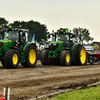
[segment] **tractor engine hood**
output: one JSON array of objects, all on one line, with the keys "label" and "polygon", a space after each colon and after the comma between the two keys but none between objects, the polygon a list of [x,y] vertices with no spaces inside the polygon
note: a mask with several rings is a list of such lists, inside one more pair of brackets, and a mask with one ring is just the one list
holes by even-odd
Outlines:
[{"label": "tractor engine hood", "polygon": [[8,42],[12,42],[12,40],[0,40],[0,44],[2,41],[3,43]]},{"label": "tractor engine hood", "polygon": [[61,43],[65,43],[62,41],[53,41],[48,44],[54,44]]},{"label": "tractor engine hood", "polygon": [[49,43],[49,49],[55,51],[57,49],[58,52],[60,48],[61,49],[64,45],[64,42],[62,41],[53,41]]},{"label": "tractor engine hood", "polygon": [[48,54],[48,58],[56,58],[61,51],[64,46],[64,42],[62,41],[53,41],[49,43],[49,49]]},{"label": "tractor engine hood", "polygon": [[13,46],[13,44],[12,40],[0,40],[0,52],[2,48],[7,48],[8,46],[8,48],[12,46]]}]

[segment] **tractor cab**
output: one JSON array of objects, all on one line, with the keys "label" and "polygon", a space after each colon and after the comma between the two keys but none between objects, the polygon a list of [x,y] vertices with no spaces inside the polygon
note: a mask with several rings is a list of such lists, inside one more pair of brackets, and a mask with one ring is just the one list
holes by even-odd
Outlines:
[{"label": "tractor cab", "polygon": [[[74,40],[75,40],[75,35],[73,33],[70,32],[68,32],[68,30],[66,31],[61,30],[60,32],[55,32],[53,31],[53,33],[49,34],[49,36],[48,37],[50,38],[50,35],[51,35],[51,41],[55,41],[57,43],[57,42],[63,42],[64,43],[64,45],[70,45],[74,43]],[[52,42],[50,42],[52,44]],[[54,43],[54,42],[53,43]]]},{"label": "tractor cab", "polygon": [[28,30],[24,29],[21,29],[21,25],[20,28],[16,29],[13,29],[10,25],[8,29],[5,29],[3,30],[4,34],[4,38],[2,39],[7,40],[11,40],[12,41],[14,45],[18,46],[19,45],[24,45],[27,41],[28,43]]}]

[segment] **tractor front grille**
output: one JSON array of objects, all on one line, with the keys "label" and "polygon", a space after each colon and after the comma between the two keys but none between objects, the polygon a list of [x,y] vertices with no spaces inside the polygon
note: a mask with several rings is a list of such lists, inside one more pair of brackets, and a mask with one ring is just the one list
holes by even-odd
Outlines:
[{"label": "tractor front grille", "polygon": [[50,50],[56,50],[58,48],[58,44],[51,44],[49,47]]},{"label": "tractor front grille", "polygon": [[0,44],[0,50],[2,48],[4,43],[2,41]]}]

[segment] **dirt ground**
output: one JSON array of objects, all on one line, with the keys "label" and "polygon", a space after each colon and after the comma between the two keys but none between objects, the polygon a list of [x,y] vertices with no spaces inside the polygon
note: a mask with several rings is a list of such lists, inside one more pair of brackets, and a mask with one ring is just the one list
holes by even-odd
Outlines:
[{"label": "dirt ground", "polygon": [[75,88],[77,86],[81,86],[85,87],[88,84],[95,82],[100,81],[100,65],[95,64],[95,65],[76,66],[75,66],[43,66],[39,64],[34,68],[23,68],[20,65],[18,69],[6,69],[1,66],[0,67],[0,93],[3,93],[3,90],[5,86],[7,86],[9,87],[11,91],[10,100],[26,100],[30,99],[47,94],[54,93],[52,92],[56,92],[69,88]]}]

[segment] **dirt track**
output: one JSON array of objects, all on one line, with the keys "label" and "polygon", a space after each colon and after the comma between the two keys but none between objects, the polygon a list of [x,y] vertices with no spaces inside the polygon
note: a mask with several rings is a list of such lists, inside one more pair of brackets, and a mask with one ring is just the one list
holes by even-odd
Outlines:
[{"label": "dirt track", "polygon": [[88,84],[91,84],[89,83],[100,81],[100,65],[95,64],[95,65],[77,66],[67,66],[69,67],[61,66],[46,66],[38,65],[34,68],[21,68],[21,66],[17,69],[6,69],[1,66],[0,69],[0,93],[3,93],[3,89],[6,85],[7,86],[11,89],[11,99],[9,100],[26,100],[34,98],[42,95],[47,94],[69,88],[74,88],[81,85],[84,87]]}]

